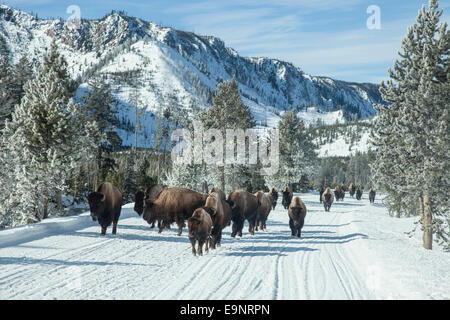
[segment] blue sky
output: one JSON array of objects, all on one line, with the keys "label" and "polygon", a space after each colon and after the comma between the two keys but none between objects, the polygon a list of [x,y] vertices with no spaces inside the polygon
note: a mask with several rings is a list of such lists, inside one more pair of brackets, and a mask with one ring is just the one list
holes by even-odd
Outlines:
[{"label": "blue sky", "polygon": [[[244,56],[263,56],[288,61],[299,67],[309,74],[326,76],[349,81],[378,83],[387,77],[387,69],[392,66],[407,28],[414,23],[418,11],[424,3],[428,6],[428,0],[272,0],[194,0],[150,0],[144,1],[102,0],[0,0],[1,3],[30,12],[37,13],[40,18],[62,17],[66,19],[71,15],[66,12],[69,5],[76,5],[80,7],[82,19],[99,19],[112,10],[122,10],[131,15],[163,25],[204,35],[212,35],[220,38],[228,45]],[[367,8],[372,5],[380,7],[381,29],[367,29],[367,20],[373,14],[367,13]],[[450,0],[440,0],[440,7],[445,9],[442,21],[450,22]]]}]

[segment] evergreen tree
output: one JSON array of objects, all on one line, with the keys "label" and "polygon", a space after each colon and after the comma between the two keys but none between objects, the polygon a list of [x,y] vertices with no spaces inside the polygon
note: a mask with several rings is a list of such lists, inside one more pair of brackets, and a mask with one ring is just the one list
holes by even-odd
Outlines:
[{"label": "evergreen tree", "polygon": [[[372,134],[372,140],[377,152],[373,167],[375,180],[380,187],[388,192],[391,201],[402,196],[417,198],[418,211],[422,216],[420,221],[423,229],[423,246],[432,250],[433,234],[437,235],[436,240],[450,245],[448,190],[450,186],[450,160],[448,128],[449,119],[448,112],[450,104],[449,95],[449,80],[448,58],[450,46],[450,38],[446,23],[438,24],[443,11],[438,11],[438,0],[430,0],[428,11],[424,5],[418,15],[416,24],[409,28],[406,36],[402,42],[402,52],[399,59],[395,62],[393,70],[389,69],[390,80],[386,83],[382,83],[380,91],[384,100],[391,104],[387,106],[379,105],[375,106],[379,114],[375,122]],[[396,207],[402,207],[401,203],[396,202]]]},{"label": "evergreen tree", "polygon": [[[52,45],[51,51],[44,58],[44,62],[37,71],[35,78],[27,82],[25,86],[25,94],[20,104],[14,109],[11,122],[7,121],[3,132],[2,143],[5,151],[0,154],[2,167],[0,171],[5,173],[0,184],[3,188],[4,198],[1,210],[4,215],[9,217],[7,220],[16,224],[26,223],[47,218],[52,208],[50,204],[51,199],[56,199],[59,211],[61,207],[61,193],[64,189],[66,179],[76,163],[89,156],[96,143],[95,137],[96,123],[80,121],[79,107],[70,98],[74,91],[67,72],[64,68],[65,62],[57,52],[56,45]],[[12,185],[16,186],[7,190],[3,187]]]},{"label": "evergreen tree", "polygon": [[[242,129],[244,130],[252,128],[256,125],[250,110],[242,101],[238,85],[235,76],[229,81],[224,81],[218,85],[216,94],[213,99],[213,106],[208,110],[201,113],[199,117],[202,122],[205,129],[220,129],[225,140],[226,134],[226,129]],[[220,186],[221,189],[226,190],[226,180],[231,185],[231,189],[235,189],[243,186],[244,182],[252,178],[248,168],[242,165],[224,165],[218,167],[218,172],[215,170],[208,171],[210,180],[216,185]]]},{"label": "evergreen tree", "polygon": [[95,153],[94,161],[91,166],[92,169],[90,173],[94,190],[96,190],[100,183],[105,180],[107,172],[113,169],[115,162],[112,153],[119,150],[122,145],[122,140],[117,133],[117,129],[119,125],[116,108],[117,103],[112,94],[110,86],[100,77],[96,77],[88,82],[90,90],[79,100],[82,105],[81,110],[85,121],[94,121],[97,123],[98,131],[97,133],[100,140],[97,150]]},{"label": "evergreen tree", "polygon": [[125,174],[122,186],[122,190],[124,201],[129,202],[133,201],[135,195],[138,190],[138,179],[137,172],[135,164],[135,153],[130,149],[127,156],[127,162]]},{"label": "evergreen tree", "polygon": [[0,129],[3,128],[5,120],[10,118],[13,110],[14,102],[13,98],[11,97],[11,93],[13,85],[13,68],[10,63],[9,56],[9,51],[3,43],[2,39],[0,37]]},{"label": "evergreen tree", "polygon": [[314,170],[314,165],[316,157],[314,150],[314,146],[307,132],[303,122],[298,118],[293,110],[285,113],[283,117],[278,124],[280,140],[280,167],[279,171],[276,175],[265,177],[267,187],[274,187],[281,191],[287,185],[293,186],[295,184],[299,183],[304,174],[311,175]]}]

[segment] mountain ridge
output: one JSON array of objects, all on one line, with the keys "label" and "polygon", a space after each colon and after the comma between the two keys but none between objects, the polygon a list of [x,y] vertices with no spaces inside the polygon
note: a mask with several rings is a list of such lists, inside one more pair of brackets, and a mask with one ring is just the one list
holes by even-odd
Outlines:
[{"label": "mountain ridge", "polygon": [[37,64],[54,38],[67,61],[70,73],[75,78],[79,78],[86,88],[86,82],[95,75],[103,75],[117,89],[113,92],[119,100],[122,117],[133,120],[129,110],[130,96],[133,86],[119,83],[113,75],[126,74],[132,70],[141,70],[139,81],[145,84],[139,88],[143,106],[149,112],[155,114],[159,104],[164,103],[164,97],[175,95],[180,104],[188,108],[192,102],[206,108],[210,106],[217,86],[220,82],[236,76],[244,103],[249,106],[256,120],[269,126],[275,126],[282,113],[287,110],[296,109],[301,117],[303,108],[315,106],[318,118],[324,113],[343,110],[342,117],[362,119],[376,115],[372,104],[383,103],[376,84],[348,82],[327,77],[307,75],[301,68],[289,62],[265,57],[243,57],[234,49],[226,46],[225,42],[217,37],[201,35],[168,27],[161,27],[155,23],[128,16],[121,12],[114,11],[100,19],[81,20],[79,27],[60,19],[42,19],[25,12],[0,5],[0,36],[11,53],[11,60],[16,63],[24,55]]}]

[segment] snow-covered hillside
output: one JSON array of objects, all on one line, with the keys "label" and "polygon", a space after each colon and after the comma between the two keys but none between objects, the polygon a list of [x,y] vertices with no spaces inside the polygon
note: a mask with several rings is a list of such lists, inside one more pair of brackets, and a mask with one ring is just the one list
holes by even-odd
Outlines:
[{"label": "snow-covered hillside", "polygon": [[[141,100],[140,106],[149,112],[146,122],[146,132],[148,136],[154,127],[150,116],[163,102],[167,94],[176,96],[180,104],[188,108],[192,102],[204,107],[210,106],[218,83],[236,76],[244,101],[251,109],[258,123],[276,126],[280,112],[300,106],[315,106],[325,112],[335,113],[342,105],[347,114],[354,114],[363,119],[374,115],[373,103],[382,102],[376,84],[361,84],[345,82],[324,77],[316,77],[305,74],[301,69],[287,62],[274,59],[241,57],[235,50],[228,48],[222,40],[211,36],[200,36],[192,33],[161,27],[153,23],[114,12],[99,20],[82,20],[80,28],[61,20],[49,20],[39,19],[32,15],[1,5],[0,10],[0,39],[11,52],[11,61],[16,62],[24,56],[38,63],[54,38],[56,39],[62,54],[66,57],[72,76],[86,82],[95,75],[101,74],[107,77],[114,89],[114,94],[119,100],[119,114],[134,123],[134,118],[130,103],[132,89],[136,86],[123,81],[132,78],[128,73],[140,70],[134,77],[141,82],[139,91]],[[310,113],[304,112],[304,119],[311,117]]]},{"label": "snow-covered hillside", "polygon": [[124,206],[116,235],[100,236],[100,226],[90,219],[89,213],[71,217],[49,219],[41,223],[0,231],[0,299],[253,299],[450,299],[450,255],[436,247],[433,251],[422,249],[420,233],[410,238],[404,233],[412,230],[417,217],[397,219],[388,216],[379,199],[370,205],[366,193],[360,202],[347,196],[343,202],[334,203],[330,212],[324,212],[316,192],[300,195],[306,204],[308,211],[301,239],[291,236],[286,212],[279,203],[268,219],[267,230],[250,236],[245,227],[243,238],[230,238],[231,227],[225,229],[221,247],[200,257],[192,255],[186,227],[181,236],[177,236],[175,228],[158,233],[133,211],[133,203]]}]

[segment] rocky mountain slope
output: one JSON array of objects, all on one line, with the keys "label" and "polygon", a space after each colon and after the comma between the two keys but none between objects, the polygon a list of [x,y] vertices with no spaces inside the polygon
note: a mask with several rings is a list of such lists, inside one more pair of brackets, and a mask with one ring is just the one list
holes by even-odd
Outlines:
[{"label": "rocky mountain slope", "polygon": [[[282,111],[297,108],[300,118],[305,106],[314,106],[315,115],[311,115],[311,110],[305,113],[309,119],[319,118],[326,114],[340,110],[340,121],[350,117],[362,119],[375,115],[373,104],[382,102],[377,85],[365,83],[350,83],[329,78],[306,75],[300,68],[290,63],[275,59],[243,57],[216,37],[199,35],[156,25],[155,23],[128,16],[120,12],[113,12],[98,20],[82,20],[79,25],[62,20],[45,20],[24,12],[2,5],[0,9],[0,39],[11,52],[10,58],[14,63],[24,56],[38,63],[54,38],[68,62],[70,73],[84,84],[81,89],[88,89],[86,82],[95,75],[101,75],[111,83],[114,94],[119,100],[119,113],[122,121],[134,123],[133,106],[137,92],[139,106],[146,110],[148,117],[145,135],[149,135],[154,129],[150,116],[158,111],[158,107],[167,102],[168,96],[187,108],[194,103],[202,107],[210,106],[218,83],[236,76],[244,102],[250,107],[259,125],[275,126]],[[127,140],[126,132],[121,135]]]}]

